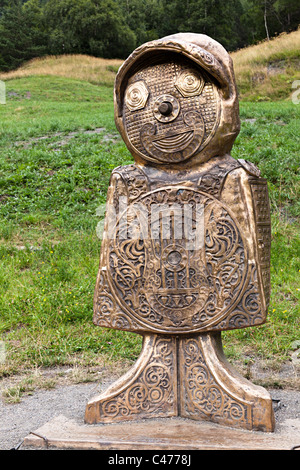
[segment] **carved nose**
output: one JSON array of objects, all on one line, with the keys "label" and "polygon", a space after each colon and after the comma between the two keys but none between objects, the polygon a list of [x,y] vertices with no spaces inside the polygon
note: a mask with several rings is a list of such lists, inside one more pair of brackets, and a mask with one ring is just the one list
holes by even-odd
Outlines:
[{"label": "carved nose", "polygon": [[165,101],[161,103],[158,108],[159,111],[162,115],[167,116],[171,114],[173,110],[173,107],[171,103],[167,101]]}]

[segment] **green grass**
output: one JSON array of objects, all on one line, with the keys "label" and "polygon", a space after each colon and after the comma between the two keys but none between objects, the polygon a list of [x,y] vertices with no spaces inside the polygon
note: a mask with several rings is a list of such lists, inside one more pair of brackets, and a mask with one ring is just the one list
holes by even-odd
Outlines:
[{"label": "green grass", "polygon": [[232,153],[234,157],[248,159],[257,165],[268,182],[271,209],[272,225],[271,278],[272,292],[267,323],[260,327],[225,333],[225,350],[227,345],[228,355],[234,358],[247,350],[264,358],[277,358],[279,362],[289,358],[293,342],[300,338],[300,312],[299,308],[300,288],[300,234],[299,221],[300,217],[299,172],[300,159],[299,154],[300,143],[299,128],[300,107],[289,102],[272,103],[252,103],[242,102],[240,105],[241,131],[235,143]]},{"label": "green grass", "polygon": [[[131,163],[132,158],[116,131],[113,116],[113,88],[93,85],[87,82],[67,78],[35,76],[7,81],[8,103],[0,106],[0,339],[5,343],[7,355],[4,363],[0,365],[0,375],[8,375],[26,368],[70,364],[80,360],[83,365],[96,365],[121,359],[134,361],[140,352],[142,338],[138,335],[95,327],[92,322],[92,307],[94,287],[99,262],[100,242],[96,234],[96,227],[99,221],[96,210],[104,205],[111,171],[115,166]],[[279,103],[242,103],[241,108],[242,129],[233,150],[233,157],[248,159],[258,165],[269,183],[272,212],[272,295],[267,324],[257,328],[251,328],[223,333],[224,345],[228,356],[232,361],[250,353],[265,358],[276,358],[279,363],[289,357],[292,342],[299,339],[299,272],[300,268],[299,229],[299,127],[300,107],[289,102]]]},{"label": "green grass", "polygon": [[272,210],[273,215],[280,213],[283,219],[292,221],[294,217],[300,217],[299,170],[300,159],[299,150],[300,143],[299,128],[300,107],[291,102],[269,103],[253,103],[242,102],[240,106],[241,130],[233,148],[232,155],[237,158],[244,158],[250,160],[260,168],[262,174],[268,181]]},{"label": "green grass", "polygon": [[[97,208],[105,203],[108,183],[112,169],[121,163],[129,163],[131,158],[115,130],[112,107],[112,89],[91,85],[85,82],[51,77],[34,77],[7,82],[7,90],[9,98],[6,106],[0,106],[1,125],[0,152],[0,279],[1,339],[5,342],[8,355],[6,363],[2,365],[4,373],[28,366],[72,363],[72,355],[84,354],[86,361],[96,361],[99,355],[104,354],[107,359],[121,357],[132,359],[138,353],[136,335],[124,335],[117,331],[109,331],[94,327],[92,323],[92,300],[99,260],[100,242],[96,235],[96,229],[99,219],[96,215]],[[97,128],[101,131],[94,134],[87,132]]]}]

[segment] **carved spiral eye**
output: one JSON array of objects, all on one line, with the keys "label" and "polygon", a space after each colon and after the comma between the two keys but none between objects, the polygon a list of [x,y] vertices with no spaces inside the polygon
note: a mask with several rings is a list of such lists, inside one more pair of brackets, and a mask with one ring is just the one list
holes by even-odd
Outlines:
[{"label": "carved spiral eye", "polygon": [[195,96],[200,95],[203,89],[204,85],[204,79],[198,74],[193,71],[189,70],[184,70],[178,77],[175,84],[180,93],[185,97]]},{"label": "carved spiral eye", "polygon": [[149,94],[149,93],[145,85],[141,80],[130,85],[129,86],[126,91],[125,96],[125,103],[129,110],[132,111],[136,111],[136,110],[144,108],[146,104]]}]

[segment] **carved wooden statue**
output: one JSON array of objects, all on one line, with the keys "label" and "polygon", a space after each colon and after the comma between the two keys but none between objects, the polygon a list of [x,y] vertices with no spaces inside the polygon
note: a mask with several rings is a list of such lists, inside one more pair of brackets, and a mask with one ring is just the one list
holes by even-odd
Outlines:
[{"label": "carved wooden statue", "polygon": [[220,331],[261,325],[266,319],[270,289],[270,217],[267,184],[256,167],[248,161],[231,158],[230,152],[240,126],[237,94],[231,58],[221,45],[203,34],[181,33],[144,44],[136,49],[123,64],[117,75],[115,85],[115,117],[117,128],[134,158],[135,164],[116,168],[112,173],[108,194],[104,235],[94,300],[94,323],[99,326],[130,331],[143,335],[143,350],[133,368],[101,395],[90,401],[86,407],[85,422],[90,423],[177,416],[201,420],[208,420],[228,426],[267,431],[275,430],[271,397],[264,388],[256,386],[239,375],[224,358]]}]

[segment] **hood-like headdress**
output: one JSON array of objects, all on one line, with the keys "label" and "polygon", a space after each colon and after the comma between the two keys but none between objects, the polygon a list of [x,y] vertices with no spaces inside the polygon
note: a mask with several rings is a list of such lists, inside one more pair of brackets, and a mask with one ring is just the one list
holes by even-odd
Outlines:
[{"label": "hood-like headdress", "polygon": [[183,57],[205,72],[214,84],[218,95],[218,122],[214,129],[214,131],[197,153],[183,163],[187,166],[194,166],[216,156],[222,156],[230,153],[233,143],[240,129],[238,98],[233,69],[232,59],[221,44],[205,35],[189,33],[180,33],[146,43],[134,50],[121,66],[116,77],[114,94],[115,104],[115,119],[116,125],[126,144],[138,163],[145,163],[143,152],[137,151],[128,138],[124,123],[124,96],[130,77],[139,71],[163,57],[168,61],[168,55]]}]

